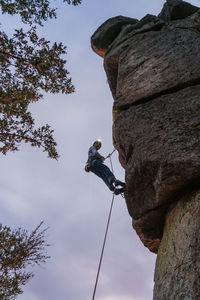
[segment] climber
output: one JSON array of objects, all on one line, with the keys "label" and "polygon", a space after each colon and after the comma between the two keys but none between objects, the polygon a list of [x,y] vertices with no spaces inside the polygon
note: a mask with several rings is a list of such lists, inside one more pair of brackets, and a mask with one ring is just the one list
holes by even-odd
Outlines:
[{"label": "climber", "polygon": [[[124,192],[125,184],[119,180],[116,179],[114,175],[110,170],[103,162],[104,162],[106,158],[101,155],[98,151],[101,147],[101,141],[97,139],[89,149],[88,154],[88,158],[87,163],[85,167],[85,171],[87,172],[91,171],[92,172],[102,179],[111,191],[114,191],[114,195],[118,195]],[[121,189],[116,187],[121,186]]]}]

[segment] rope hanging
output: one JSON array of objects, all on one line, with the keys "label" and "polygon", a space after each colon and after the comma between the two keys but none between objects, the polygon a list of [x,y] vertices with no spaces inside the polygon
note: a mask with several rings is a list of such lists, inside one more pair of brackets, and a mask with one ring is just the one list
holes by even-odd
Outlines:
[{"label": "rope hanging", "polygon": [[[96,279],[93,293],[92,300],[96,299],[95,298],[96,290],[98,282],[99,275],[101,267],[102,260],[103,258],[104,250],[106,242],[107,235],[110,222],[111,215],[114,201],[114,198],[115,194],[113,193],[110,209],[107,223],[106,228],[103,244],[103,245],[100,258],[98,269],[96,277]],[[112,161],[111,156],[114,152],[115,150],[114,148],[113,152],[106,157],[107,159],[109,156],[110,160],[111,167],[113,174],[114,174]]]},{"label": "rope hanging", "polygon": [[113,193],[111,205],[109,214],[106,228],[106,232],[105,233],[103,245],[100,258],[98,269],[96,277],[96,279],[93,295],[92,300],[96,299],[95,298],[96,291],[99,275],[101,267],[102,260],[105,246],[108,230],[111,216],[111,215],[114,199],[114,193]]},{"label": "rope hanging", "polygon": [[112,155],[116,150],[115,148],[111,153],[107,155],[106,159],[112,156]]}]

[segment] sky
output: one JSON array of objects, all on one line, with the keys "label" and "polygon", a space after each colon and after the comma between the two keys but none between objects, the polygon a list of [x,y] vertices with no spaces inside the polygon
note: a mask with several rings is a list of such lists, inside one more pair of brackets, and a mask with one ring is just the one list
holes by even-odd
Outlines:
[{"label": "sky", "polygon": [[[87,150],[98,137],[102,139],[101,154],[105,156],[113,150],[112,139],[112,108],[113,100],[103,68],[103,60],[91,50],[90,37],[99,26],[110,17],[121,15],[140,19],[148,13],[156,15],[161,11],[164,1],[158,0],[100,0],[83,0],[81,5],[76,7],[65,5],[60,1],[51,2],[58,7],[57,19],[46,22],[44,27],[39,29],[40,35],[51,41],[63,42],[68,47],[67,66],[77,91],[70,95],[55,95],[45,94],[43,100],[32,105],[31,110],[37,126],[48,123],[54,130],[54,136],[58,144],[57,148],[60,156],[58,161],[50,159],[41,149],[33,148],[27,144],[20,147],[20,151],[1,156],[0,189],[0,219],[3,224],[16,228],[20,227],[31,231],[43,220],[45,227],[49,227],[46,237],[49,244],[48,253],[51,257],[46,264],[32,269],[35,275],[33,279],[24,287],[24,293],[16,299],[21,300],[88,300],[92,298],[95,281],[112,195],[103,182],[93,174],[84,172],[84,166],[87,159]],[[115,196],[112,214],[96,296],[96,300],[152,300],[154,270],[156,255],[145,248],[132,228],[131,221],[124,199],[120,196]],[[119,163],[116,151],[113,155],[113,163],[115,176],[124,181],[124,171]],[[3,17],[1,21],[3,27],[10,31],[19,23],[14,17]],[[200,6],[200,1],[189,1],[195,5]]]}]

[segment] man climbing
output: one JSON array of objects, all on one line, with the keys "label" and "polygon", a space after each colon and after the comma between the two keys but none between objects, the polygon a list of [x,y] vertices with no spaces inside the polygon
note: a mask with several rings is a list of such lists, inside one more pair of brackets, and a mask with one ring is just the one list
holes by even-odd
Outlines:
[{"label": "man climbing", "polygon": [[[105,161],[105,157],[102,156],[98,151],[101,147],[101,141],[97,139],[89,149],[88,154],[88,160],[85,169],[88,173],[90,171],[92,172],[102,179],[111,191],[114,191],[114,195],[118,195],[124,192],[125,184],[119,180],[116,179],[114,175],[110,170],[103,162]],[[121,186],[121,189],[116,187]]]}]

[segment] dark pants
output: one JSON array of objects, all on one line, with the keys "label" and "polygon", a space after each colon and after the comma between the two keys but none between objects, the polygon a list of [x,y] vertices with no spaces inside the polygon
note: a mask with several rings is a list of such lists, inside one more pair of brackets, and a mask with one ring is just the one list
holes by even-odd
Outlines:
[{"label": "dark pants", "polygon": [[99,159],[96,159],[92,164],[91,168],[90,166],[90,171],[92,172],[102,179],[111,191],[114,191],[113,180],[114,182],[115,177],[108,167],[102,163],[103,162]]}]

